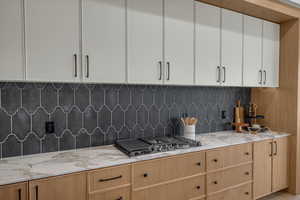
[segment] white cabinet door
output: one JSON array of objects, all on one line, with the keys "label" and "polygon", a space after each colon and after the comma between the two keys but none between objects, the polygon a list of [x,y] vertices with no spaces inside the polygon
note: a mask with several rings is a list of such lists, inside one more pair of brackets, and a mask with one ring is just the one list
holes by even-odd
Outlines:
[{"label": "white cabinet door", "polygon": [[264,71],[263,80],[263,86],[266,87],[279,87],[279,53],[280,43],[279,45],[280,37],[280,25],[266,21],[264,21],[263,26],[263,73]]},{"label": "white cabinet door", "polygon": [[125,83],[126,60],[125,55],[126,45],[125,36],[126,38],[125,29],[126,18],[125,11],[125,0],[83,0],[83,67],[84,81],[89,82],[112,83]]},{"label": "white cabinet door", "polygon": [[221,29],[220,31],[221,21],[221,9],[217,7],[202,3],[198,2],[195,2],[196,10],[195,8],[196,16],[196,24],[195,47],[195,56],[196,60],[195,73],[195,79],[196,85],[206,85],[211,86],[220,85],[220,37]]},{"label": "white cabinet door", "polygon": [[223,85],[228,86],[242,86],[242,79],[243,49],[243,15],[239,13],[223,9],[222,10],[222,37],[221,52],[222,74],[222,79]]},{"label": "white cabinet door", "polygon": [[260,19],[248,16],[244,16],[244,50],[243,77],[243,86],[252,87],[257,87],[261,86],[262,80],[262,33],[263,21]]},{"label": "white cabinet door", "polygon": [[0,0],[0,25],[1,29],[0,34],[0,81],[7,80],[24,80],[25,71],[24,58],[24,42],[23,38],[24,34],[23,25],[23,5],[22,0]]},{"label": "white cabinet door", "polygon": [[165,12],[164,10],[165,16],[165,55],[165,84],[186,85],[192,85],[194,82],[194,0],[165,0]]},{"label": "white cabinet door", "polygon": [[27,79],[31,81],[48,81],[71,82],[80,80],[80,52],[79,48],[80,32],[80,0],[25,0],[26,16],[26,43],[27,65]]},{"label": "white cabinet door", "polygon": [[163,79],[163,0],[128,0],[127,2],[128,12],[127,10],[128,49],[128,83],[154,84],[161,84]]}]

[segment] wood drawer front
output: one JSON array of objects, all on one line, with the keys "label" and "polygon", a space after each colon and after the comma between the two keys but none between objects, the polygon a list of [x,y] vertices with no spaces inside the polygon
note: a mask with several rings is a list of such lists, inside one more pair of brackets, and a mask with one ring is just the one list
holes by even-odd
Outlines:
[{"label": "wood drawer front", "polygon": [[183,182],[184,193],[185,199],[197,199],[198,196],[199,198],[205,195],[206,187],[205,180],[205,176],[198,176],[193,178],[185,180]]},{"label": "wood drawer front", "polygon": [[181,156],[178,158],[179,160],[180,169],[179,172],[182,172],[181,177],[191,176],[194,175],[198,174],[205,173],[205,167],[206,163],[205,158],[205,152],[195,152],[197,153],[192,153]]},{"label": "wood drawer front", "polygon": [[239,199],[233,199],[231,198],[231,194],[229,190],[227,191],[226,191],[212,195],[207,197],[207,200],[241,200]]},{"label": "wood drawer front", "polygon": [[129,184],[131,183],[131,166],[129,165],[124,165],[126,166],[121,166],[103,169],[98,170],[91,172],[88,173],[89,187],[89,192],[92,192],[115,187],[115,186],[119,186]]},{"label": "wood drawer front", "polygon": [[89,200],[130,200],[130,187],[123,187],[125,188],[121,188],[104,192],[102,193],[97,193],[89,195]]},{"label": "wood drawer front", "polygon": [[0,186],[0,199],[3,200],[17,200],[22,199],[20,200],[25,200],[27,199],[28,191],[28,185],[26,181],[25,183],[21,183],[8,185]]},{"label": "wood drawer front", "polygon": [[244,144],[232,146],[228,148],[224,154],[224,167],[232,166],[235,165],[243,163],[250,162],[253,160],[252,143],[247,143],[249,144]]},{"label": "wood drawer front", "polygon": [[207,192],[208,194],[211,193],[219,191],[224,189],[225,187],[225,175],[223,171],[219,172],[212,173],[207,175]]},{"label": "wood drawer front", "polygon": [[218,149],[209,151],[206,153],[206,161],[207,171],[210,171],[222,168],[224,167],[224,159],[223,152],[227,150],[223,148],[222,149]]},{"label": "wood drawer front", "polygon": [[232,199],[233,200],[252,200],[252,184],[248,184],[237,188],[235,188],[230,191]]}]

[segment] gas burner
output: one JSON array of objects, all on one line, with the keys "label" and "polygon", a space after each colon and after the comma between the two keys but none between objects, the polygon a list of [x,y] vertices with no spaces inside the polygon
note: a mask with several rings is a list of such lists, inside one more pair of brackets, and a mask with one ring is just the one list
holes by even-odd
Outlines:
[{"label": "gas burner", "polygon": [[192,140],[183,137],[177,136],[173,136],[175,137],[158,137],[146,138],[132,139],[120,140],[116,141],[115,146],[130,157],[135,156],[153,153],[170,151],[178,149],[185,149],[193,147],[201,146],[201,142]]}]

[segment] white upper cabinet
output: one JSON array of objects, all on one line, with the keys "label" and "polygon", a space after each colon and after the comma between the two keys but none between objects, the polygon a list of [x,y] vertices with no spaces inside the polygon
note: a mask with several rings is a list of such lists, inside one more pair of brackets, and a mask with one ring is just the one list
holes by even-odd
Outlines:
[{"label": "white upper cabinet", "polygon": [[198,2],[195,2],[196,6],[196,20],[195,51],[196,49],[195,56],[195,79],[196,85],[206,85],[211,86],[220,85],[221,80],[220,56],[220,39],[221,13],[221,9],[217,7],[202,3]]},{"label": "white upper cabinet", "polygon": [[243,77],[243,86],[252,87],[257,87],[261,86],[262,82],[262,74],[263,76],[262,69],[262,35],[263,21],[260,19],[248,16],[244,16],[244,54]]},{"label": "white upper cabinet", "polygon": [[67,82],[80,81],[80,51],[79,47],[80,33],[80,0],[25,0],[26,22],[26,34],[27,74],[27,79],[31,81],[50,81]]},{"label": "white upper cabinet", "polygon": [[128,0],[127,3],[128,8],[127,12],[128,48],[128,82],[131,83],[154,84],[163,84],[163,0]]},{"label": "white upper cabinet", "polygon": [[24,32],[23,25],[24,27],[23,18],[23,5],[22,0],[0,0],[0,28],[1,26],[0,33],[0,80],[24,80],[25,71],[24,58],[24,42],[23,35],[24,37]]},{"label": "white upper cabinet", "polygon": [[273,23],[265,21],[264,20],[263,27],[263,86],[266,87],[279,87],[279,64],[280,34],[280,25],[278,24]]},{"label": "white upper cabinet", "polygon": [[242,76],[243,54],[243,15],[239,13],[223,9],[222,8],[222,12],[221,37],[221,52],[222,74],[222,84],[226,86],[242,86]]},{"label": "white upper cabinet", "polygon": [[165,49],[165,84],[186,85],[190,85],[194,84],[194,0],[165,0],[165,12],[164,10],[165,16],[164,18],[165,22],[165,35],[164,39]]},{"label": "white upper cabinet", "polygon": [[82,23],[83,29],[83,80],[87,82],[116,83],[125,83],[126,79],[126,60],[125,53],[126,49],[125,30],[126,19],[125,10],[125,0],[83,0],[83,19]]}]

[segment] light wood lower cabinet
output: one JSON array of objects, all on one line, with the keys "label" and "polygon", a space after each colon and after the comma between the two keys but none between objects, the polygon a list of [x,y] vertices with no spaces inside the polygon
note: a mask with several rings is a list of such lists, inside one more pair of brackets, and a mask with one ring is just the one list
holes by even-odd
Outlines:
[{"label": "light wood lower cabinet", "polygon": [[29,200],[86,200],[86,173],[81,173],[79,174],[73,174],[62,176],[43,179],[32,181],[29,182]]},{"label": "light wood lower cabinet", "polygon": [[21,183],[4,186],[0,186],[0,199],[3,200],[27,200],[28,194],[27,190],[28,188],[28,184],[26,181],[25,183]]},{"label": "light wood lower cabinet", "polygon": [[284,137],[276,139],[258,142],[254,144],[254,198],[257,199],[277,191],[284,189],[288,187],[288,137]]}]

